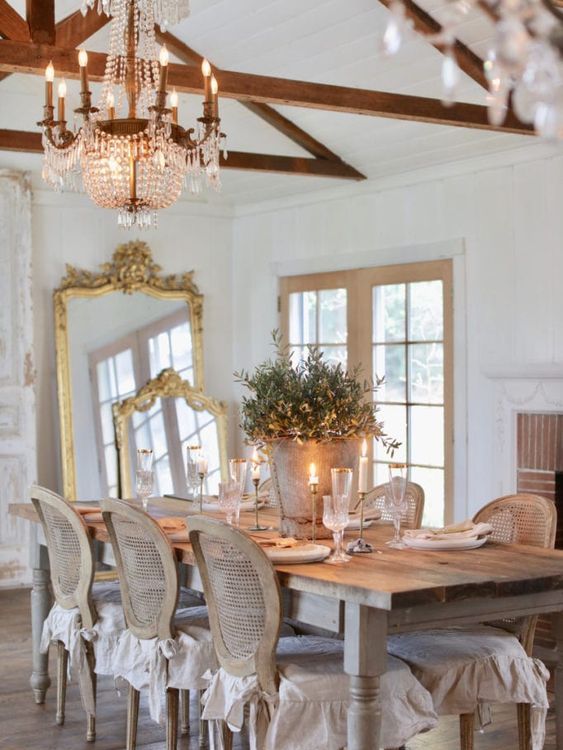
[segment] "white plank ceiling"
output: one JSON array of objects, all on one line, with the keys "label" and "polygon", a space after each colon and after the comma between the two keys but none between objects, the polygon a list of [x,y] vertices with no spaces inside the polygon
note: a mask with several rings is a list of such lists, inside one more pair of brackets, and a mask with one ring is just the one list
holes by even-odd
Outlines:
[{"label": "white plank ceiling", "polygon": [[[375,0],[191,0],[192,15],[170,31],[219,67],[244,72],[440,98],[441,54],[420,38],[414,38],[395,58],[383,58],[377,51],[389,12]],[[532,138],[488,132],[281,106],[280,111],[367,176],[370,180],[457,160],[489,154],[530,144]],[[223,170],[223,199],[236,204],[253,203],[347,184],[340,180]],[[230,150],[305,156],[309,155],[236,102],[223,99],[220,110]],[[33,130],[40,113],[44,86],[39,79],[17,75],[0,82],[0,126]],[[478,14],[469,16],[461,29],[460,38],[480,55],[485,57],[491,33],[490,22]],[[485,92],[470,78],[463,76],[458,95],[459,100],[484,104]],[[180,96],[180,118],[193,120],[200,113],[200,97]],[[80,0],[56,0],[57,21],[79,8]],[[439,21],[446,11],[444,0],[419,0]],[[89,49],[106,50],[107,29],[102,30],[86,44]],[[26,0],[10,0],[12,5],[23,15]],[[78,97],[77,82],[70,82],[70,96]],[[0,167],[7,156],[0,152]]]}]

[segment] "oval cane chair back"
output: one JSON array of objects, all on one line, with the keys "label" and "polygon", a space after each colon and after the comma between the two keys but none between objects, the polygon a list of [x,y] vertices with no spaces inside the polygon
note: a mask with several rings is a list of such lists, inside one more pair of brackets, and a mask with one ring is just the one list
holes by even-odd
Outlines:
[{"label": "oval cane chair back", "polygon": [[[413,529],[417,529],[421,527],[425,498],[424,490],[420,485],[410,481],[407,482],[406,495],[408,506],[401,519],[401,523],[405,527]],[[381,519],[385,521],[393,521],[392,517],[389,511],[386,509],[385,498],[387,483],[376,486],[368,492],[364,500],[364,504],[365,508],[375,508],[381,511]]]},{"label": "oval cane chair back", "polygon": [[[502,497],[492,501],[478,511],[473,519],[475,523],[482,522],[488,523],[494,528],[489,539],[501,544],[520,544],[546,548],[554,548],[557,523],[557,512],[553,502],[539,495],[521,493]],[[529,656],[532,652],[537,616],[498,621],[493,624],[518,634],[520,640]]]},{"label": "oval cane chair back", "polygon": [[146,639],[156,637],[163,639],[174,637],[173,620],[175,614],[179,592],[178,569],[172,548],[165,534],[156,521],[143,511],[119,500],[103,499],[100,505],[113,548],[122,594],[122,602],[128,628],[137,638]]},{"label": "oval cane chair back", "polygon": [[67,501],[57,494],[43,487],[32,485],[30,492],[31,500],[40,519],[46,540],[49,556],[51,584],[57,604],[65,609],[79,608],[83,627],[92,628],[96,620],[96,613],[91,598],[91,592],[95,570],[93,548],[86,523]]},{"label": "oval cane chair back", "polygon": [[271,693],[277,691],[277,676],[275,654],[281,625],[282,607],[280,586],[274,568],[262,549],[245,534],[220,521],[197,516],[188,518],[190,536],[202,580],[208,607],[210,624],[215,648],[220,664],[228,673],[238,676],[257,674],[261,689]]}]

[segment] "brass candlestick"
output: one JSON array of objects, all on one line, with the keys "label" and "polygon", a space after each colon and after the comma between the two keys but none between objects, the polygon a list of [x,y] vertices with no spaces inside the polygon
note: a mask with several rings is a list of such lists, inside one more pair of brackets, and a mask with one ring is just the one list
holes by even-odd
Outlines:
[{"label": "brass candlestick", "polygon": [[316,498],[318,490],[318,483],[309,483],[310,492],[311,494],[312,516],[312,542],[315,543],[316,541]]},{"label": "brass candlestick", "polygon": [[198,472],[198,474],[200,481],[200,513],[203,513],[203,487],[205,476],[205,472]]},{"label": "brass candlestick", "polygon": [[259,511],[258,507],[259,503],[259,493],[258,489],[260,481],[260,477],[253,477],[252,480],[255,490],[255,525],[249,528],[250,531],[261,531],[269,529],[265,526],[259,524]]},{"label": "brass candlestick", "polygon": [[352,554],[358,554],[374,552],[374,547],[368,542],[363,539],[364,529],[364,501],[367,493],[363,492],[358,492],[359,499],[356,507],[360,504],[360,536],[356,539],[348,544],[347,551]]}]

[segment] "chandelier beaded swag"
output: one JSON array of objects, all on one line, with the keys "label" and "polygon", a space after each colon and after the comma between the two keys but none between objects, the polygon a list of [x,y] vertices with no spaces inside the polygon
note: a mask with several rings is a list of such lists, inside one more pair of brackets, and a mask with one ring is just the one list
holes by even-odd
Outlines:
[{"label": "chandelier beaded swag", "polygon": [[88,56],[85,50],[78,51],[81,106],[73,111],[82,122],[69,130],[65,116],[66,85],[63,79],[58,86],[57,118],[53,101],[54,68],[50,62],[45,71],[45,99],[43,120],[39,124],[43,130],[44,161],[43,179],[56,190],[80,189],[80,175],[83,188],[97,206],[118,210],[118,222],[122,227],[156,227],[157,211],[175,204],[185,184],[193,192],[200,192],[203,183],[218,190],[220,186],[220,151],[226,159],[225,134],[221,132],[218,105],[218,84],[206,59],[201,63],[205,94],[202,114],[194,128],[185,128],[178,124],[178,96],[174,90],[169,94],[167,86],[169,56],[165,45],[158,52],[155,34],[155,22],[163,29],[187,15],[189,10],[186,0],[84,0],[82,12],[93,6],[111,16],[109,49],[98,107],[93,106],[87,71]]}]

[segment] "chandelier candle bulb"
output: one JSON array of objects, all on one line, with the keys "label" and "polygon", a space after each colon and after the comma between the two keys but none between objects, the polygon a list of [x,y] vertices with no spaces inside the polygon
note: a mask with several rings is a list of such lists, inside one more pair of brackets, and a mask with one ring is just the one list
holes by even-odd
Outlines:
[{"label": "chandelier candle bulb", "polygon": [[364,494],[368,492],[368,466],[367,445],[367,440],[363,439],[362,448],[359,465],[359,476],[358,489],[359,493],[364,493]]},{"label": "chandelier candle bulb", "polygon": [[160,69],[160,84],[159,89],[161,93],[166,92],[167,80],[168,72],[169,54],[167,49],[164,44],[161,48],[159,55]]},{"label": "chandelier candle bulb", "polygon": [[86,50],[80,49],[78,56],[78,60],[80,69],[81,91],[84,93],[88,91],[88,79],[87,70],[88,56]]},{"label": "chandelier candle bulb", "polygon": [[210,84],[211,90],[212,112],[214,117],[216,117],[218,112],[218,83],[214,75],[212,75]]},{"label": "chandelier candle bulb", "polygon": [[55,72],[52,62],[49,62],[45,70],[45,107],[53,107],[53,84]]},{"label": "chandelier candle bulb", "polygon": [[170,103],[172,111],[172,120],[174,124],[178,124],[178,94],[174,88],[170,96]]},{"label": "chandelier candle bulb", "polygon": [[201,69],[204,79],[204,96],[205,102],[211,102],[211,67],[208,61],[204,58],[202,62]]},{"label": "chandelier candle bulb", "polygon": [[59,122],[65,122],[65,99],[67,91],[66,83],[64,79],[58,84],[58,118]]},{"label": "chandelier candle bulb", "polygon": [[115,101],[113,93],[109,92],[107,99],[108,119],[114,119],[115,115]]}]

